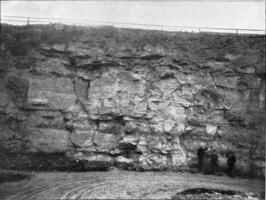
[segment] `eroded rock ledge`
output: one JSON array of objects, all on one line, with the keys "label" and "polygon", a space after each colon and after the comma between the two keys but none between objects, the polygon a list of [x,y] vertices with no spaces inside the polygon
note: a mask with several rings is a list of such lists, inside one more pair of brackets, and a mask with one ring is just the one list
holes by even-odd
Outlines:
[{"label": "eroded rock ledge", "polygon": [[[201,144],[207,144],[218,151],[221,165],[226,165],[225,154],[226,150],[233,150],[238,158],[237,167],[247,172],[252,168],[258,174],[264,174],[265,157],[264,148],[265,99],[264,40],[259,36],[244,36],[177,33],[164,33],[156,31],[149,31],[104,28],[80,30],[82,34],[72,34],[67,41],[42,42],[22,55],[12,55],[8,45],[8,39],[2,41],[0,91],[0,144],[3,151],[21,152],[26,153],[41,152],[50,153],[61,152],[73,159],[115,161],[138,164],[148,169],[175,168],[194,165],[197,150]],[[32,31],[41,35],[45,33],[45,27],[32,27]],[[53,35],[63,30],[52,26]],[[69,27],[65,31],[66,35],[76,29]],[[8,32],[8,26],[3,30]]]}]

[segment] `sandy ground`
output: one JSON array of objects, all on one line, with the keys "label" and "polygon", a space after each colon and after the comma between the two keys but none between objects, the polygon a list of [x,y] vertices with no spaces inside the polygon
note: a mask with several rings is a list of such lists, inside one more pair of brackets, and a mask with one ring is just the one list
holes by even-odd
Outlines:
[{"label": "sandy ground", "polygon": [[7,182],[0,184],[0,199],[7,200],[31,200],[35,199],[39,200],[56,199],[139,199],[169,199],[176,193],[181,190],[190,188],[201,187],[240,191],[249,193],[251,192],[258,196],[264,189],[264,181],[260,180],[252,180],[226,177],[209,175],[179,173],[161,172],[134,172],[120,171],[103,172],[87,172],[79,173],[57,172],[33,173],[33,178],[29,180],[24,180],[16,182]]}]

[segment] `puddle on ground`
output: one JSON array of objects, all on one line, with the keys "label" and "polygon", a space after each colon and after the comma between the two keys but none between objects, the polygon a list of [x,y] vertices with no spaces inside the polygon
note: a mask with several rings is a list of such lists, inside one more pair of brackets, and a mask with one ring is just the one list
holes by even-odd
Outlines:
[{"label": "puddle on ground", "polygon": [[206,188],[191,188],[193,189],[189,189],[178,192],[173,198],[172,196],[172,200],[195,200],[202,199],[209,200],[213,199],[230,200],[258,200],[258,198],[252,196],[248,196],[246,193],[238,191],[230,190],[225,190]]}]

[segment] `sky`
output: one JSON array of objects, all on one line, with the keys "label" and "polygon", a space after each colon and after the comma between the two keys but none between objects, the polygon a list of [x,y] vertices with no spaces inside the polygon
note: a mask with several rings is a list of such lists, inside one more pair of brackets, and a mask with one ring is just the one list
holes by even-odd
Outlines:
[{"label": "sky", "polygon": [[178,1],[168,1],[164,2],[160,1],[99,1],[98,2],[94,1],[2,1],[1,15],[29,16],[42,17],[78,18],[81,19],[119,22],[153,24],[188,26],[200,26],[226,28],[236,28],[259,29],[265,30],[265,2],[261,1],[247,2],[249,1],[235,2],[227,2],[209,1],[198,2],[186,1],[182,2]]}]

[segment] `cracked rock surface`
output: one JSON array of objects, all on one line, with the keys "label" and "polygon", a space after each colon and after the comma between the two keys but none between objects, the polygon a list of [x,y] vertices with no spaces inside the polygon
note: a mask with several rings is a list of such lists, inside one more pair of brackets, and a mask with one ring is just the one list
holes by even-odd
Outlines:
[{"label": "cracked rock surface", "polygon": [[[208,34],[172,33],[153,31],[104,28],[94,28],[86,29],[75,27],[59,28],[50,24],[50,26],[33,26],[26,34],[33,33],[33,37],[39,37],[43,40],[34,40],[36,44],[23,53],[18,55],[10,48],[11,27],[3,27],[3,42],[1,46],[0,79],[0,145],[3,152],[19,152],[25,155],[38,152],[48,153],[63,153],[72,159],[114,161],[139,164],[147,169],[158,169],[188,167],[195,163],[197,148],[205,144],[218,152],[221,165],[227,166],[225,154],[229,149],[236,153],[237,167],[247,173],[251,168],[259,175],[264,174],[265,158],[264,128],[265,118],[265,42],[263,36],[214,35]],[[24,28],[13,27],[20,35]],[[57,33],[62,37],[53,40]],[[23,45],[28,44],[26,36]]]}]

